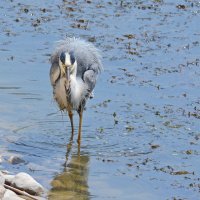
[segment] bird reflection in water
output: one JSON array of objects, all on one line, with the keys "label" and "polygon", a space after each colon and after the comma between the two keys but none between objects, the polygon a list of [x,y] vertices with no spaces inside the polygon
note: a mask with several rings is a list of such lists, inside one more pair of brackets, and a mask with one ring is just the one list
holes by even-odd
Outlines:
[{"label": "bird reflection in water", "polygon": [[67,147],[66,160],[65,164],[64,165],[64,172],[60,174],[57,175],[51,183],[52,187],[50,191],[48,199],[51,200],[78,200],[76,199],[83,200],[89,200],[90,198],[89,192],[88,189],[88,172],[89,156],[87,155],[80,155],[80,146],[78,146],[78,150],[77,154],[72,154],[71,149],[72,151],[73,143],[71,139],[70,142]]}]

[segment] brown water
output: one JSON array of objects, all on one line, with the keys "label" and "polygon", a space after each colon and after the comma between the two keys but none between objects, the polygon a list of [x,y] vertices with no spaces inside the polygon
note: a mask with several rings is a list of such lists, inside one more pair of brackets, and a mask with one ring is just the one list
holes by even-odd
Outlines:
[{"label": "brown water", "polygon": [[[0,6],[0,21],[1,25],[0,46],[0,137],[0,153],[4,160],[0,165],[0,169],[6,169],[13,173],[24,171],[30,174],[48,189],[48,199],[131,199],[141,200],[152,199],[156,200],[165,199],[199,199],[200,163],[199,159],[200,151],[199,145],[200,131],[200,97],[199,93],[200,83],[199,79],[200,71],[199,56],[200,28],[199,23],[200,5],[198,1],[187,0],[177,1],[168,0],[102,1],[75,1],[71,0],[55,1],[51,0],[47,1],[2,0]],[[104,71],[100,77],[95,90],[95,98],[88,102],[84,115],[82,144],[79,150],[76,141],[77,133],[73,142],[70,142],[70,124],[67,115],[61,114],[52,99],[52,93],[48,75],[50,66],[49,57],[53,49],[55,41],[63,39],[66,35],[80,37],[93,42],[102,52],[103,57]],[[23,157],[24,162],[17,165],[8,164],[7,160],[11,154]],[[76,115],[76,133],[79,119]]]}]

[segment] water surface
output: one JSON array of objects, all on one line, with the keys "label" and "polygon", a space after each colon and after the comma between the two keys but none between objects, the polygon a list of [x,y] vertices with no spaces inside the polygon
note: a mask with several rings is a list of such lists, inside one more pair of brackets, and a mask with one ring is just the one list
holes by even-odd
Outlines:
[{"label": "water surface", "polygon": [[[109,1],[74,1],[70,0],[56,1],[16,1],[2,0],[0,7],[0,21],[1,25],[0,46],[0,97],[1,101],[0,108],[0,153],[4,160],[0,165],[1,169],[6,169],[13,173],[24,171],[30,174],[48,189],[48,199],[134,199],[141,200],[152,199],[156,200],[165,199],[199,199],[199,180],[200,176],[199,163],[200,114],[199,81],[200,70],[199,57],[200,53],[199,46],[200,27],[199,23],[200,3],[195,0],[165,1],[161,0]],[[84,115],[82,143],[80,149],[76,143],[76,133],[73,142],[70,141],[70,124],[67,115],[59,112],[57,107],[52,98],[52,92],[49,80],[49,70],[50,66],[49,57],[54,47],[54,42],[66,36],[74,36],[83,38],[92,42],[102,51],[104,70],[95,89],[95,98],[88,102]],[[17,165],[11,165],[7,161],[10,155],[17,155],[22,157],[25,162]],[[77,133],[78,125],[78,115],[75,119]]]}]

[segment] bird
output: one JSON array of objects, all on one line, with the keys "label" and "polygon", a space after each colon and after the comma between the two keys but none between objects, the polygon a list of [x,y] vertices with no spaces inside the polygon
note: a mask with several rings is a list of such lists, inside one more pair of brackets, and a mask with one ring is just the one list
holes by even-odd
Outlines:
[{"label": "bird", "polygon": [[50,62],[51,60],[50,75],[50,79],[51,85],[53,89],[53,96],[58,105],[59,109],[67,112],[70,120],[71,128],[71,137],[73,140],[74,130],[74,124],[73,119],[74,111],[78,111],[79,119],[78,138],[77,141],[80,145],[81,139],[83,112],[85,109],[86,103],[89,98],[93,98],[94,94],[93,91],[95,87],[99,74],[101,73],[103,68],[102,63],[102,59],[101,55],[100,50],[96,48],[93,44],[82,39],[73,37],[66,37],[65,39],[58,41],[56,47],[51,55]]}]

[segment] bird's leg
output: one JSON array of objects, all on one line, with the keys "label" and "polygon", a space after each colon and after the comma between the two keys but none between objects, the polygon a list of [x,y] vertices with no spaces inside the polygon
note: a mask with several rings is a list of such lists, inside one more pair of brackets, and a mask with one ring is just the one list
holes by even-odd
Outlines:
[{"label": "bird's leg", "polygon": [[73,117],[73,112],[72,111],[68,111],[68,115],[70,119],[71,127],[71,132],[72,130],[71,135],[71,141],[73,139],[74,131]]},{"label": "bird's leg", "polygon": [[77,141],[80,146],[81,138],[82,124],[83,111],[81,108],[79,112],[78,110],[79,118],[79,124],[78,137]]}]

